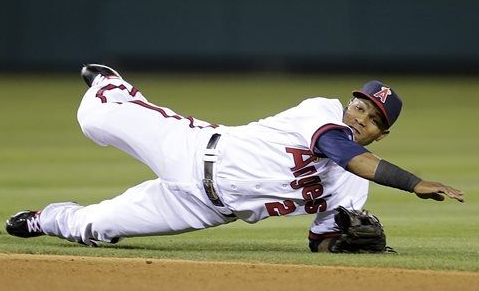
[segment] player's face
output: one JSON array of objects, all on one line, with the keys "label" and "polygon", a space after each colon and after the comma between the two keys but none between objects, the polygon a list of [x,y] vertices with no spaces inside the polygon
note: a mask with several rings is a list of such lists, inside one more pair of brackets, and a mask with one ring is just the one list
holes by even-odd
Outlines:
[{"label": "player's face", "polygon": [[343,122],[351,128],[356,142],[361,145],[368,145],[374,141],[378,141],[385,137],[390,132],[386,130],[382,120],[380,111],[370,100],[358,98],[353,98],[346,108],[343,117]]}]

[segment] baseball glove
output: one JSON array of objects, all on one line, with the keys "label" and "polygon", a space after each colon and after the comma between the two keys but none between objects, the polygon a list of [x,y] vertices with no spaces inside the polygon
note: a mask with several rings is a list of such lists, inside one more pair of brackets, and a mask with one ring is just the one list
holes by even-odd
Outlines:
[{"label": "baseball glove", "polygon": [[337,213],[334,218],[336,223],[341,231],[341,234],[334,239],[329,246],[329,251],[335,253],[397,253],[391,248],[386,246],[386,237],[382,225],[377,217],[364,210],[359,211],[355,209],[351,211],[341,206],[336,209]]}]

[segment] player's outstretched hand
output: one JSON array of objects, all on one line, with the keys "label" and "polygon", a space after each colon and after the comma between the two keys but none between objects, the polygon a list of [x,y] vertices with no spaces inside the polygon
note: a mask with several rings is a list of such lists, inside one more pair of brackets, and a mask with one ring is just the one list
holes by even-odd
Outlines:
[{"label": "player's outstretched hand", "polygon": [[437,201],[442,201],[445,199],[444,195],[457,200],[460,202],[464,202],[464,196],[463,198],[464,193],[460,190],[455,189],[437,182],[431,182],[422,180],[415,186],[414,191],[419,198],[424,199],[433,199]]}]

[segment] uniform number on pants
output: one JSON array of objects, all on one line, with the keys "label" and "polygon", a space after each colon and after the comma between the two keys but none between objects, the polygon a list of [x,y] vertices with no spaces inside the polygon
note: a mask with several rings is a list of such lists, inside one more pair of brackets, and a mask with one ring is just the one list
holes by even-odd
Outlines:
[{"label": "uniform number on pants", "polygon": [[286,215],[295,211],[296,210],[296,206],[295,206],[293,201],[289,200],[286,200],[282,202],[277,202],[265,203],[265,206],[270,216],[275,216]]}]

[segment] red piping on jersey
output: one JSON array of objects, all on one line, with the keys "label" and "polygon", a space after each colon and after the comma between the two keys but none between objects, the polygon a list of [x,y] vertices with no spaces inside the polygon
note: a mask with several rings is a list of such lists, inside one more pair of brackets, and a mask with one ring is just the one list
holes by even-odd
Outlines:
[{"label": "red piping on jersey", "polygon": [[340,235],[342,233],[340,232],[332,232],[320,234],[313,233],[312,231],[309,231],[309,236],[307,237],[311,240],[322,240],[328,238],[336,237]]},{"label": "red piping on jersey", "polygon": [[330,130],[335,129],[346,129],[348,130],[353,134],[352,130],[349,127],[336,124],[329,123],[322,126],[314,133],[312,138],[310,147],[310,151],[314,153],[314,147],[319,137],[324,133]]},{"label": "red piping on jersey", "polygon": [[109,84],[100,89],[96,94],[96,97],[100,99],[102,103],[107,103],[107,99],[104,95],[104,92],[107,91],[115,89],[126,90],[132,98],[133,97],[139,92],[135,87],[132,87],[131,91],[128,90],[124,84],[117,85]]},{"label": "red piping on jersey", "polygon": [[190,116],[186,117],[186,118],[179,115],[168,115],[162,108],[158,107],[152,105],[139,100],[133,100],[135,101],[130,101],[128,102],[133,103],[154,111],[159,112],[163,117],[168,118],[173,118],[178,120],[185,119],[189,121],[189,127],[192,128],[201,128],[210,127],[215,128],[219,125],[211,124],[207,126],[197,126],[193,125],[194,121],[194,118]]}]

